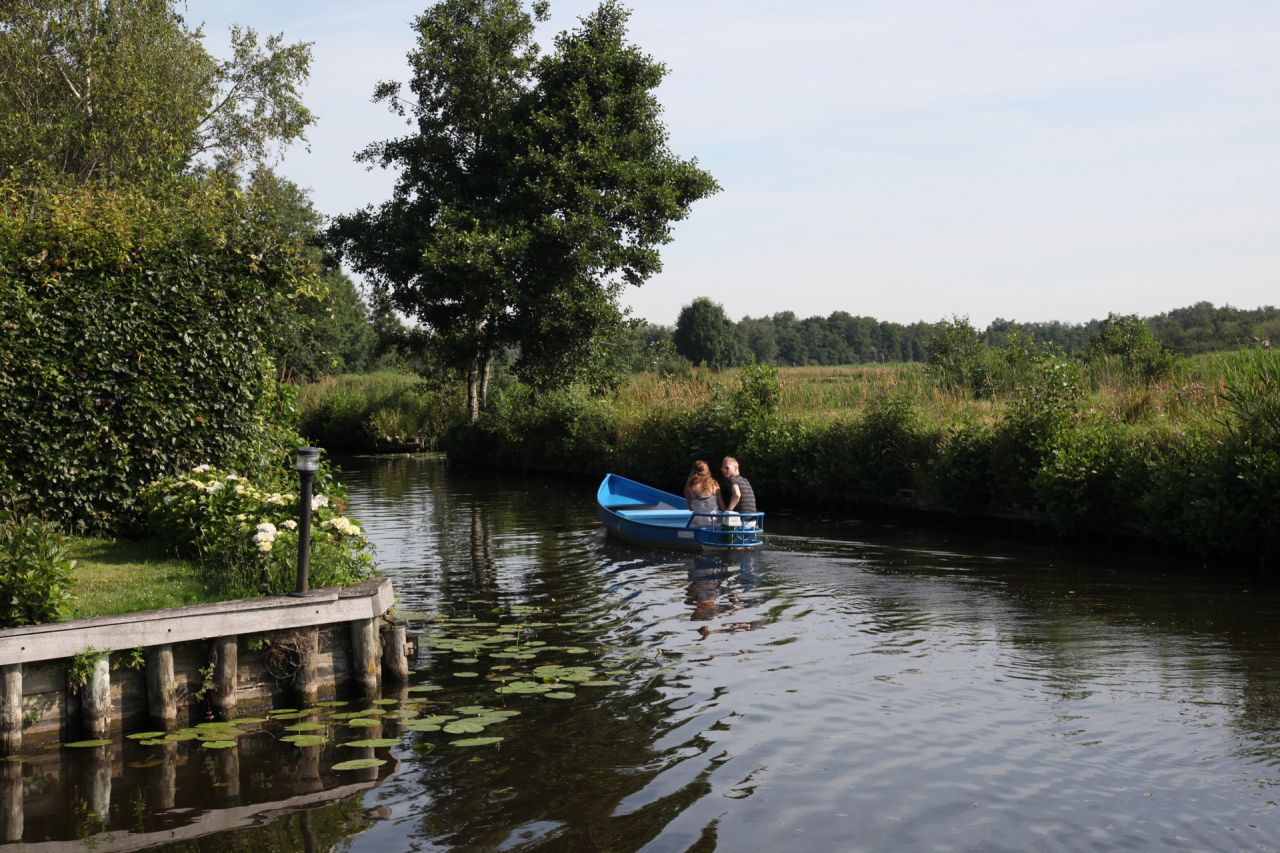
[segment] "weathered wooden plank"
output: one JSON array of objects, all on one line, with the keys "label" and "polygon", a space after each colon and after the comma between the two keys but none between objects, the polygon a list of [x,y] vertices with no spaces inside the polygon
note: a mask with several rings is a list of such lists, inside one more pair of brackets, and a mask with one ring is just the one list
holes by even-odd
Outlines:
[{"label": "weathered wooden plank", "polygon": [[148,711],[152,719],[166,726],[173,724],[177,719],[177,684],[175,678],[173,648],[171,644],[164,644],[148,649],[146,655],[146,691]]},{"label": "weathered wooden plank", "polygon": [[385,612],[394,603],[390,579],[378,578],[350,588],[318,591],[310,597],[275,596],[27,627],[0,631],[0,665],[68,658],[90,649],[123,649],[261,632],[264,627],[281,630],[375,618]]}]

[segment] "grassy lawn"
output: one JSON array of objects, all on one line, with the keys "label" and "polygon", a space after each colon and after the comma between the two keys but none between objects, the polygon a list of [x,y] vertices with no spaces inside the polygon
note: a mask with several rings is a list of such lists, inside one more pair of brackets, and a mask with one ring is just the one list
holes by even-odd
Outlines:
[{"label": "grassy lawn", "polygon": [[218,600],[200,579],[197,568],[193,563],[170,556],[157,543],[90,538],[70,537],[68,543],[72,558],[77,561],[72,573],[72,600],[65,615],[68,620],[197,604]]}]

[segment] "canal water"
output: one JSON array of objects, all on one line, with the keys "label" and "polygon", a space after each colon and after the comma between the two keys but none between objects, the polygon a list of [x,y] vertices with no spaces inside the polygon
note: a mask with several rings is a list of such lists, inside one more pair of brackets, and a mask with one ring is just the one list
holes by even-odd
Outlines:
[{"label": "canal water", "polygon": [[[140,747],[115,773],[108,816],[92,810],[93,764],[67,765],[47,787],[74,807],[27,815],[26,842],[94,835],[103,850],[204,826],[191,841],[175,834],[165,850],[478,850],[725,851],[1280,850],[1280,593],[1247,571],[1215,572],[1132,554],[1075,556],[1054,548],[833,517],[768,516],[769,544],[758,553],[716,557],[641,549],[607,539],[594,516],[593,487],[579,483],[454,472],[440,458],[356,458],[343,462],[354,516],[364,523],[405,610],[426,616],[411,690],[390,697],[373,747],[344,751],[339,741],[371,737],[331,719],[332,742],[307,750],[264,736],[213,756],[194,752],[170,768]],[[352,774],[331,769],[340,760],[361,756],[385,762]],[[168,799],[157,798],[155,773],[167,773]]]}]

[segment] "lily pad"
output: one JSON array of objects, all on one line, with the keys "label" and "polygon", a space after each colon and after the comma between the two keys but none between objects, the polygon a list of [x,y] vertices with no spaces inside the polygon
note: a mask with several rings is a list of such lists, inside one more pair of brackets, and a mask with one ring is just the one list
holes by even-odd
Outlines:
[{"label": "lily pad", "polygon": [[416,685],[415,686],[409,687],[407,692],[413,693],[432,692],[443,689],[440,685]]},{"label": "lily pad", "polygon": [[472,734],[482,732],[486,728],[486,724],[471,720],[460,720],[445,725],[443,730],[447,733],[454,734]]},{"label": "lily pad", "polygon": [[454,676],[461,678],[476,678],[480,675],[478,672],[470,671],[458,671],[453,673]]},{"label": "lily pad", "polygon": [[160,739],[154,739],[142,741],[139,741],[139,744],[143,746],[152,746],[161,745],[170,742],[162,738]]},{"label": "lily pad", "polygon": [[547,698],[561,700],[575,699],[577,695],[571,692],[558,691],[556,692],[549,692],[543,695]]},{"label": "lily pad", "polygon": [[616,681],[605,679],[595,679],[593,680],[580,682],[580,686],[589,687],[602,687],[615,686],[619,683]]},{"label": "lily pad", "polygon": [[380,748],[398,745],[400,742],[398,738],[373,738],[367,739],[351,741],[340,744],[340,746],[362,748],[367,747]]},{"label": "lily pad", "polygon": [[211,749],[225,749],[237,746],[236,741],[216,740],[206,740],[201,743],[202,748]]},{"label": "lily pad", "polygon": [[420,720],[415,720],[404,723],[403,728],[409,731],[420,732],[431,732],[440,731],[442,727],[440,724],[430,723]]},{"label": "lily pad", "polygon": [[61,745],[66,748],[90,748],[109,745],[114,741],[107,739],[95,739],[93,740],[87,740],[65,743]]},{"label": "lily pad", "polygon": [[478,663],[478,659],[473,657],[464,657],[460,658],[455,658],[452,663],[459,664],[473,664]]},{"label": "lily pad", "polygon": [[307,747],[318,746],[327,743],[328,739],[324,735],[306,734],[297,734],[283,737],[279,740],[290,743],[297,747]]},{"label": "lily pad", "polygon": [[332,708],[343,707],[349,704],[347,701],[341,700],[333,700],[316,703],[317,707],[324,708]]},{"label": "lily pad", "polygon": [[160,731],[156,732],[140,732],[127,735],[127,739],[134,740],[151,740],[164,737],[167,732]]},{"label": "lily pad", "polygon": [[386,763],[386,759],[368,758],[364,758],[340,762],[334,765],[331,769],[337,771],[343,771],[365,769],[376,767]]},{"label": "lily pad", "polygon": [[436,747],[435,743],[423,742],[414,745],[412,748],[415,753],[424,754],[428,754],[434,751]]},{"label": "lily pad", "polygon": [[346,725],[351,727],[362,728],[381,726],[381,720],[370,718],[357,718],[346,721]]},{"label": "lily pad", "polygon": [[297,713],[299,709],[287,708],[281,708],[279,709],[274,709],[268,713],[268,716],[275,717],[280,715]]},{"label": "lily pad", "polygon": [[452,709],[461,714],[468,715],[481,714],[487,712],[489,709],[483,706],[462,706]]},{"label": "lily pad", "polygon": [[326,728],[327,724],[319,722],[311,722],[307,723],[297,723],[284,728],[285,731],[294,732],[304,732],[322,730]]},{"label": "lily pad", "polygon": [[505,738],[498,736],[489,736],[485,737],[462,739],[451,742],[451,746],[464,747],[475,747],[495,744],[501,742]]},{"label": "lily pad", "polygon": [[382,706],[392,706],[398,704],[399,700],[392,698],[381,698],[373,701],[372,704]]}]

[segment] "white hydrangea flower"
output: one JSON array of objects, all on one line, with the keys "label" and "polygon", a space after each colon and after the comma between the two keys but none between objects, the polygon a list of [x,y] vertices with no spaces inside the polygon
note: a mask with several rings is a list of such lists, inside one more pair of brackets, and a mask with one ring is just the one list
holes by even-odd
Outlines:
[{"label": "white hydrangea flower", "polygon": [[284,495],[277,493],[273,493],[265,498],[265,502],[271,505],[284,505],[288,500]]},{"label": "white hydrangea flower", "polygon": [[175,495],[170,494],[163,497],[162,502],[167,505],[172,503],[176,499]]},{"label": "white hydrangea flower", "polygon": [[192,469],[194,473],[203,473],[207,472],[211,470],[211,465],[207,464],[208,463],[199,465]]},{"label": "white hydrangea flower", "polygon": [[350,520],[345,517],[337,517],[324,521],[321,526],[326,527],[348,536],[359,536],[362,532],[358,526]]},{"label": "white hydrangea flower", "polygon": [[205,492],[209,494],[212,494],[221,489],[224,484],[220,481],[214,481],[204,488]]},{"label": "white hydrangea flower", "polygon": [[323,495],[314,495],[312,501],[312,509],[314,510],[328,506],[330,502],[328,497]]},{"label": "white hydrangea flower", "polygon": [[295,530],[298,526],[297,522],[291,519],[281,522],[283,527],[289,530]]}]

